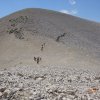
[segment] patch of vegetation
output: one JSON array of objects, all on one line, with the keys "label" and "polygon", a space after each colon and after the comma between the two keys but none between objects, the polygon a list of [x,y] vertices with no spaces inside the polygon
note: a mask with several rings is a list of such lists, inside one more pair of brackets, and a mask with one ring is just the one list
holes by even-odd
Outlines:
[{"label": "patch of vegetation", "polygon": [[22,28],[18,29],[19,28],[15,28],[8,30],[9,35],[10,34],[14,33],[15,37],[19,39],[24,39],[23,35],[24,35],[22,31]]},{"label": "patch of vegetation", "polygon": [[26,23],[28,21],[28,17],[26,16],[19,16],[18,18],[10,19],[9,22],[10,22],[12,27],[14,27],[19,23]]},{"label": "patch of vegetation", "polygon": [[17,25],[20,23],[26,23],[28,21],[28,17],[26,16],[19,16],[18,18],[10,19],[9,21],[11,25],[11,27],[6,31],[10,34],[14,33],[12,34],[14,34],[16,38],[20,39],[24,39],[23,34],[24,36],[22,26],[21,28],[17,28]]},{"label": "patch of vegetation", "polygon": [[64,33],[62,34],[56,38],[56,41],[59,42],[61,38],[65,36],[67,33]]}]

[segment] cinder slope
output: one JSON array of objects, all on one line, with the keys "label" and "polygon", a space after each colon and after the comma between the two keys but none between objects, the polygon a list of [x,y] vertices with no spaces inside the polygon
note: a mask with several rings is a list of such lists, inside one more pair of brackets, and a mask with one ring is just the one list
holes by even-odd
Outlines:
[{"label": "cinder slope", "polygon": [[[98,69],[100,65],[99,60],[100,62],[100,24],[98,23],[93,22],[89,21],[69,15],[68,15],[53,11],[40,9],[26,9],[21,11],[20,11],[10,15],[0,20],[0,67],[11,66],[15,66],[20,64],[25,65],[37,65],[35,61],[34,62],[34,57],[41,57],[42,61],[38,64],[43,65],[54,65],[59,66],[63,65],[86,68],[87,67],[93,69]],[[42,52],[41,48],[44,43],[45,45]]]}]

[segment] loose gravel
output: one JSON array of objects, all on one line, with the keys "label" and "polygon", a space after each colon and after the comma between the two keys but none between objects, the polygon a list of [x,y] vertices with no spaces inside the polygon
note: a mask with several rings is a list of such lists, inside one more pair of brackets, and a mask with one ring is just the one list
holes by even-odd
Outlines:
[{"label": "loose gravel", "polygon": [[26,66],[20,67],[16,66],[8,69],[1,69],[0,72],[0,100],[100,100],[100,73],[98,72],[99,73],[92,72],[88,70],[79,69],[75,69],[66,67],[56,67],[44,66],[32,67]]}]

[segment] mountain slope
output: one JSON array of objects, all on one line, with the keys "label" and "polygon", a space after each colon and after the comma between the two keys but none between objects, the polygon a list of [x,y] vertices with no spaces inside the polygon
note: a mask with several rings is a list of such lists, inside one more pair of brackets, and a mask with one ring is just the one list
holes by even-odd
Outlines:
[{"label": "mountain slope", "polygon": [[[87,66],[92,69],[98,69],[100,65],[99,60],[100,62],[100,24],[95,22],[88,21],[80,18],[65,14],[53,11],[41,9],[24,9],[26,10],[19,11],[1,19],[0,20],[0,67],[21,65],[39,65],[34,61],[34,57],[39,57],[41,58],[40,65],[63,65],[79,67],[87,68]],[[43,46],[43,50],[41,50],[42,48]]]}]

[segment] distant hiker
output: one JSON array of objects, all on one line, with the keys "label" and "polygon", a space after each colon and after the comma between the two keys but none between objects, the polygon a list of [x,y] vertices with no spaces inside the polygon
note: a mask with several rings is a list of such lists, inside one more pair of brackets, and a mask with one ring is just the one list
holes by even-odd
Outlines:
[{"label": "distant hiker", "polygon": [[42,52],[45,46],[45,43],[41,45],[41,50]]},{"label": "distant hiker", "polygon": [[37,59],[37,64],[39,64],[39,56]]},{"label": "distant hiker", "polygon": [[36,59],[38,58],[34,57],[34,61],[36,61]]},{"label": "distant hiker", "polygon": [[41,58],[39,57],[37,57],[37,63],[38,65],[41,60]]},{"label": "distant hiker", "polygon": [[41,45],[41,51],[43,51],[43,45]]},{"label": "distant hiker", "polygon": [[41,58],[39,57],[34,57],[34,61],[37,62],[38,65],[41,60]]}]

